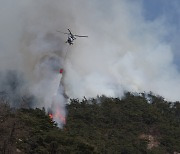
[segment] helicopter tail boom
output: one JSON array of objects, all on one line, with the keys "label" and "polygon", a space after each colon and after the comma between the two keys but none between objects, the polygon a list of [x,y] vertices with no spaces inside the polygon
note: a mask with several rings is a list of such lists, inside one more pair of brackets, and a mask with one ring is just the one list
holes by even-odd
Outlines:
[{"label": "helicopter tail boom", "polygon": [[89,37],[87,36],[83,36],[79,35],[75,35],[73,36],[80,37]]}]

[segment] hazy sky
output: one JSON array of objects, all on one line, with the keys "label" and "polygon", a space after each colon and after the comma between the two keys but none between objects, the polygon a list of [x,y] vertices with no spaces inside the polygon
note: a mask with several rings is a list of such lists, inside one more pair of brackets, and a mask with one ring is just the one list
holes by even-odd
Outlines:
[{"label": "hazy sky", "polygon": [[171,32],[168,34],[167,38],[166,38],[168,42],[171,42],[172,48],[175,54],[174,62],[178,65],[178,69],[180,70],[180,48],[180,26],[180,0],[143,0],[143,7],[144,11],[143,14],[146,20],[152,21],[157,19],[160,18],[165,18],[166,22],[167,25]]},{"label": "hazy sky", "polygon": [[[64,67],[65,71],[63,78],[65,88],[67,95],[73,98],[94,97],[101,94],[114,97],[122,97],[126,91],[136,92],[151,91],[173,101],[180,100],[180,64],[179,60],[180,56],[179,49],[180,32],[179,28],[180,4],[180,0],[105,0],[101,1],[97,0],[37,0],[39,1],[29,0],[24,1],[16,0],[0,0],[0,71],[5,70],[16,70],[23,73],[26,79],[31,84],[26,87],[33,89],[35,94],[42,95],[36,92],[40,89],[43,97],[50,93],[48,88],[44,88],[44,85],[48,87],[52,87],[52,94],[54,94],[54,84],[53,79],[59,83],[58,68]],[[59,30],[66,32],[68,27],[75,33],[90,36],[87,38],[78,38],[72,47],[65,43],[67,36],[56,32]],[[66,60],[63,57],[64,52],[68,52]]]}]

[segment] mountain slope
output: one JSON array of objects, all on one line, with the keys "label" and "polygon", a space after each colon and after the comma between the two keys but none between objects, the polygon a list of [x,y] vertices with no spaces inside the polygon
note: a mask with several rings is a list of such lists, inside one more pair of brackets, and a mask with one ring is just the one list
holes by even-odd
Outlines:
[{"label": "mountain slope", "polygon": [[167,153],[180,152],[180,103],[178,102],[173,103],[167,102],[161,97],[150,95],[151,99],[151,103],[147,103],[146,95],[137,96],[127,93],[125,99],[111,98],[103,96],[93,99],[80,101],[78,100],[71,100],[71,103],[67,105],[68,116],[66,120],[66,124],[63,129],[59,129],[46,113],[44,109],[20,109],[16,110],[12,109],[6,104],[1,103],[0,114],[0,118],[1,122],[0,127],[0,152],[3,153],[52,153],[52,154],[59,153],[120,153],[124,154],[133,153]]}]

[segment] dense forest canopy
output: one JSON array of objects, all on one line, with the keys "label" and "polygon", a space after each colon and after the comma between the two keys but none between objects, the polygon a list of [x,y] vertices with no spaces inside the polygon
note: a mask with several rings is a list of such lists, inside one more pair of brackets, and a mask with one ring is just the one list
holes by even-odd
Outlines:
[{"label": "dense forest canopy", "polygon": [[4,154],[9,152],[14,153],[34,153],[41,154],[50,153],[52,154],[65,153],[117,153],[126,154],[137,153],[157,153],[161,154],[168,153],[180,152],[180,102],[173,102],[173,103],[165,101],[162,97],[149,94],[148,98],[151,98],[151,101],[147,101],[147,95],[143,94],[136,96],[130,93],[126,93],[126,95],[123,99],[115,98],[109,98],[104,96],[98,97],[95,99],[88,99],[84,98],[81,102],[77,99],[72,99],[67,106],[68,115],[66,120],[66,124],[62,129],[58,128],[56,123],[49,117],[44,108],[42,109],[34,109],[26,108],[14,109],[9,107],[8,103],[1,100],[0,109],[0,153]]}]

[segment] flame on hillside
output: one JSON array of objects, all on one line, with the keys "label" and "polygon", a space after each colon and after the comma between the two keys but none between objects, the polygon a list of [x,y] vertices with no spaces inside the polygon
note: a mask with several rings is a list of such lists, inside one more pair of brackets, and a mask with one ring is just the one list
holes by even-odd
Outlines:
[{"label": "flame on hillside", "polygon": [[53,112],[49,112],[49,116],[52,121],[56,121],[59,125],[59,123],[65,125],[66,123],[66,119],[65,114],[64,116],[61,112],[61,109],[59,108],[54,109],[56,110],[52,110],[55,112],[51,113]]}]

